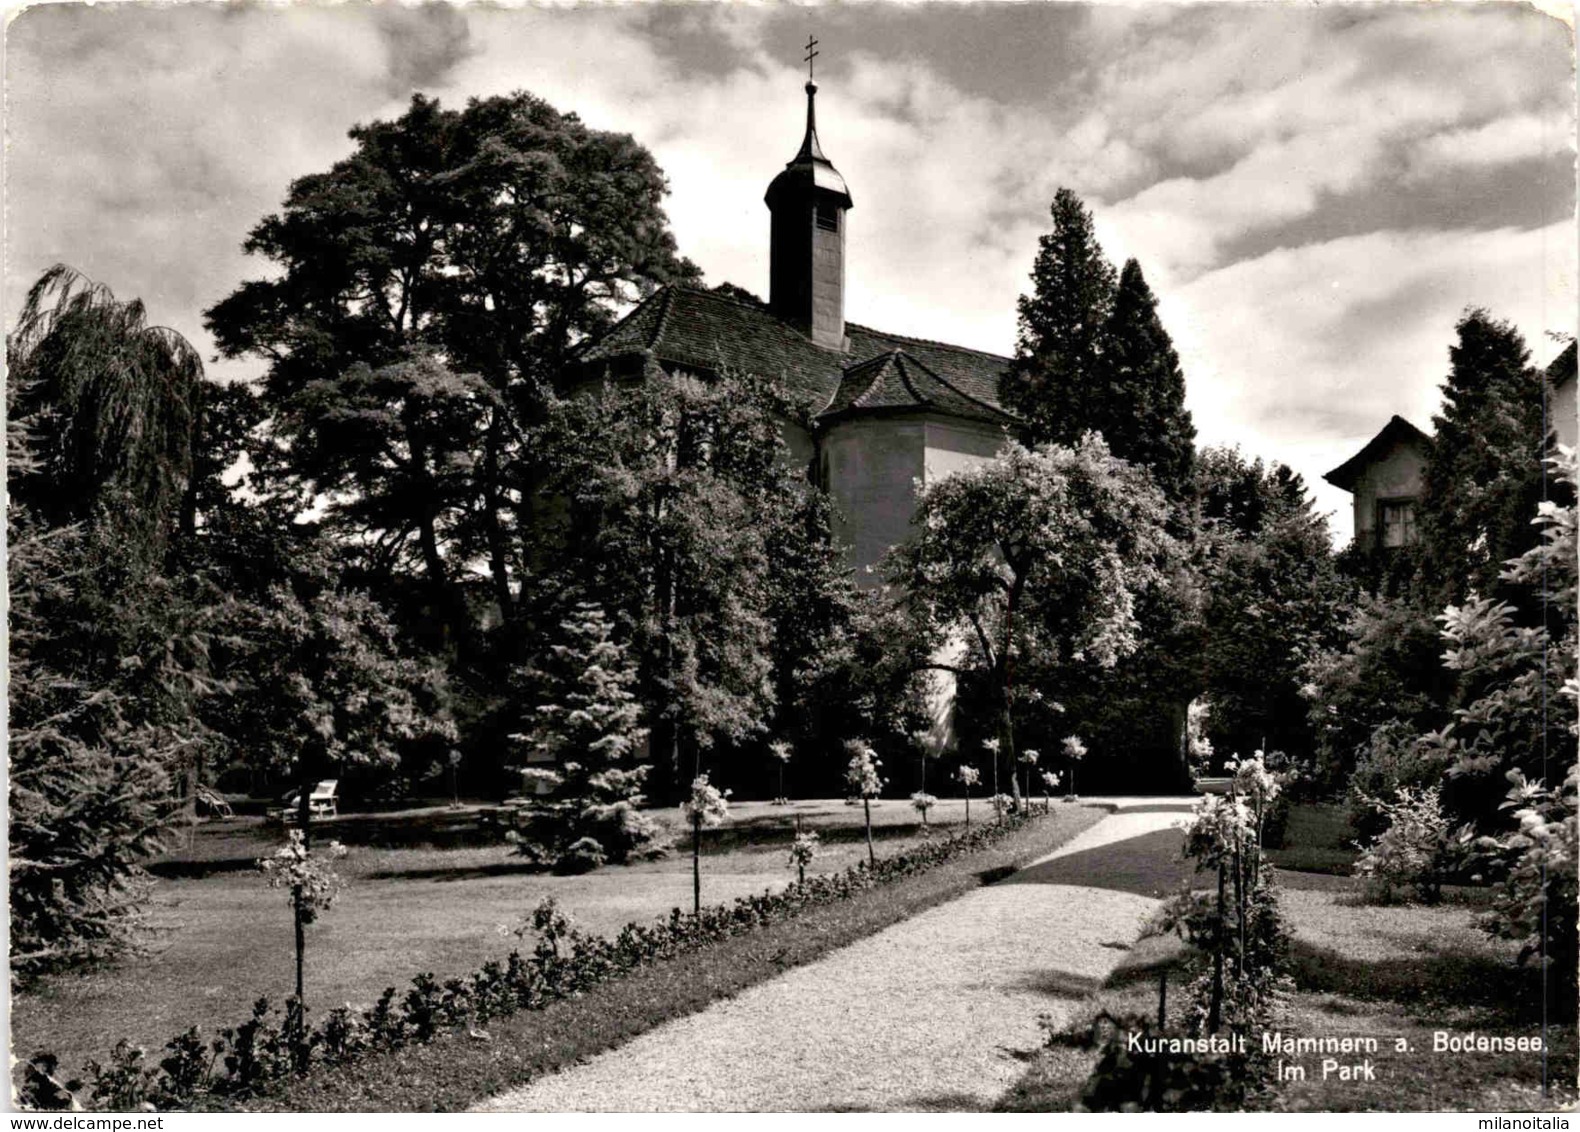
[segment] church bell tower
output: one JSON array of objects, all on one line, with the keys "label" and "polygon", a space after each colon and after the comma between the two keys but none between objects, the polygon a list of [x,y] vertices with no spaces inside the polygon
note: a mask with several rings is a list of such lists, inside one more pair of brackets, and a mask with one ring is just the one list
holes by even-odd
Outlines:
[{"label": "church bell tower", "polygon": [[[800,328],[815,344],[836,350],[846,349],[844,306],[846,212],[854,205],[842,177],[821,150],[816,131],[815,114],[816,83],[809,79],[805,87],[807,98],[806,133],[798,153],[772,181],[764,198],[771,214],[769,308],[776,316]],[[815,40],[809,46],[809,63],[814,55]]]}]

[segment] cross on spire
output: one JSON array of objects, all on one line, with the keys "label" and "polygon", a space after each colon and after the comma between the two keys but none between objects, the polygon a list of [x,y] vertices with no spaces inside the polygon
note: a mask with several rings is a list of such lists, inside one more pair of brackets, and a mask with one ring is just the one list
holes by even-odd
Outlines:
[{"label": "cross on spire", "polygon": [[819,53],[816,49],[818,42],[813,36],[809,35],[808,43],[805,46],[806,54],[804,61],[808,63],[809,71],[809,82],[814,81],[815,75],[815,59]]}]

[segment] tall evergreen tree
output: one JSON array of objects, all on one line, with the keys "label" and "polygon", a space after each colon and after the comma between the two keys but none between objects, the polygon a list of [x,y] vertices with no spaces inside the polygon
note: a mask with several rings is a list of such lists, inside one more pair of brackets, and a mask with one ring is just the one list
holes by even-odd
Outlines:
[{"label": "tall evergreen tree", "polygon": [[1499,575],[1504,563],[1536,545],[1537,535],[1530,520],[1543,496],[1544,392],[1541,374],[1532,366],[1524,340],[1514,327],[1479,308],[1467,311],[1456,326],[1458,340],[1450,350],[1451,370],[1442,388],[1444,410],[1434,418],[1435,439],[1427,465],[1420,523],[1432,606],[1461,601],[1472,588],[1486,596],[1506,596]]},{"label": "tall evergreen tree", "polygon": [[192,429],[203,368],[191,346],[170,331],[146,326],[144,308],[58,265],[33,287],[8,344],[9,745],[11,956],[17,974],[113,954],[131,942],[144,887],[139,868],[179,812],[177,786],[205,737],[193,708],[215,686],[207,666],[206,605],[165,568],[191,478]]},{"label": "tall evergreen tree", "polygon": [[[523,758],[522,769],[551,789],[533,808],[518,847],[524,853],[577,872],[608,860],[621,863],[646,850],[658,835],[655,825],[638,810],[649,766],[638,762],[646,732],[639,724],[642,706],[634,688],[639,676],[627,645],[614,639],[614,626],[598,604],[578,601],[551,635],[551,643],[534,665],[519,673],[523,702],[536,704],[524,722],[526,730],[514,736]],[[549,765],[532,766],[531,754],[544,755]]]},{"label": "tall evergreen tree", "polygon": [[1052,231],[1041,237],[1031,277],[1034,290],[1018,300],[1019,324],[1016,359],[1001,384],[1001,400],[1023,418],[1025,442],[1073,444],[1102,417],[1097,382],[1104,345],[1104,335],[1115,303],[1116,277],[1096,238],[1090,212],[1073,191],[1060,187],[1051,206]]},{"label": "tall evergreen tree", "polygon": [[1087,426],[1101,431],[1115,456],[1146,466],[1168,499],[1177,503],[1189,497],[1192,487],[1195,428],[1185,404],[1185,381],[1173,343],[1157,315],[1157,302],[1135,258],[1125,262],[1105,331],[1092,407],[1096,413]]}]

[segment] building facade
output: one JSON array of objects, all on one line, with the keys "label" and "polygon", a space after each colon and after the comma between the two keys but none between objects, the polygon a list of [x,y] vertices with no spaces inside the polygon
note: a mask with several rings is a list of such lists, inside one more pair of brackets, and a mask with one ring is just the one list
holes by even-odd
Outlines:
[{"label": "building facade", "polygon": [[[1365,549],[1391,549],[1414,544],[1418,538],[1416,518],[1424,487],[1424,474],[1433,438],[1396,414],[1357,454],[1324,475],[1325,480],[1353,495],[1355,546]],[[1544,371],[1544,392],[1549,443],[1575,449],[1580,428],[1576,402],[1576,345],[1571,342]]]},{"label": "building facade", "polygon": [[1326,481],[1352,494],[1355,546],[1367,549],[1394,549],[1415,543],[1418,539],[1416,515],[1424,487],[1424,473],[1432,438],[1396,414],[1372,440],[1350,459],[1324,475]]},{"label": "building facade", "polygon": [[815,119],[815,83],[807,82],[807,124],[800,149],[768,186],[770,291],[767,302],[684,284],[663,286],[581,355],[592,376],[625,380],[659,372],[773,379],[802,404],[804,419],[784,422],[784,437],[792,458],[830,494],[839,511],[837,534],[861,585],[879,584],[878,566],[889,549],[907,538],[919,488],[966,467],[991,459],[1003,444],[1015,419],[998,402],[998,384],[1011,359],[966,348],[879,331],[845,321],[846,233],[853,200],[844,179],[820,148]]}]

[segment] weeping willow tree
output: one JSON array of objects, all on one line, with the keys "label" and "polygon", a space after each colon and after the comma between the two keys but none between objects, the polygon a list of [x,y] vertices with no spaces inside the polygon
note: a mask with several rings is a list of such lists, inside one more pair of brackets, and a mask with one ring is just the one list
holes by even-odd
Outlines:
[{"label": "weeping willow tree", "polygon": [[147,326],[144,308],[59,265],[34,285],[7,345],[9,412],[7,436],[9,582],[10,846],[11,948],[13,971],[21,974],[114,954],[131,942],[145,885],[138,863],[157,848],[178,808],[174,780],[199,738],[191,703],[210,686],[203,669],[202,603],[191,600],[191,586],[163,574],[163,553],[179,523],[191,475],[194,427],[204,377],[193,347],[168,329]]},{"label": "weeping willow tree", "polygon": [[112,512],[117,523],[159,546],[174,528],[191,483],[194,434],[203,386],[203,363],[194,348],[172,329],[147,325],[145,308],[139,300],[119,301],[109,289],[60,263],[46,271],[31,289],[7,346],[11,416],[26,427],[32,452],[28,468],[12,468],[12,494],[52,526],[94,518],[95,510]]}]

